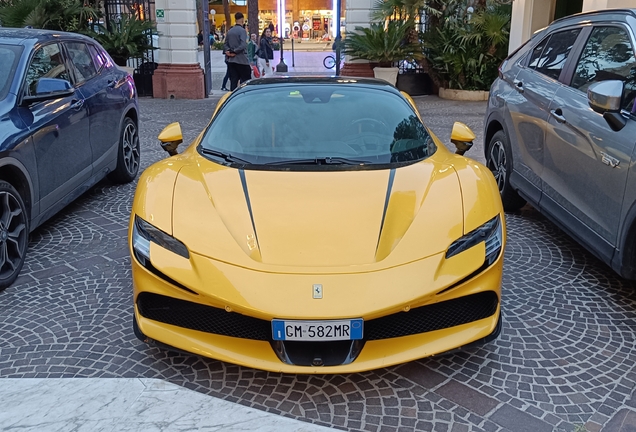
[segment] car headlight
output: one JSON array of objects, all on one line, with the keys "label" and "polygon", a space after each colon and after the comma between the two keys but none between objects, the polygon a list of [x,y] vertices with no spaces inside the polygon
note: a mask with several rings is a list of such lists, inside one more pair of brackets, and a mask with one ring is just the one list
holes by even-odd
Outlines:
[{"label": "car headlight", "polygon": [[499,215],[498,215],[478,228],[474,230],[452,243],[445,254],[447,259],[464,251],[482,242],[485,242],[486,265],[491,265],[497,258],[501,250],[503,238],[502,226]]},{"label": "car headlight", "polygon": [[132,243],[133,248],[136,257],[144,267],[150,260],[150,243],[152,242],[185,258],[189,258],[189,253],[187,248],[183,243],[166,233],[137,216],[135,216],[134,226],[133,224]]}]

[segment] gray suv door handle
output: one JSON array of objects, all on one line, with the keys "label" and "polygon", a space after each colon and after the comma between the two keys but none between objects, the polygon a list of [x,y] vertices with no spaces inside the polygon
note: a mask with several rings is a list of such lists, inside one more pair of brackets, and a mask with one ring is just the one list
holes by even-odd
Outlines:
[{"label": "gray suv door handle", "polygon": [[524,89],[523,88],[523,82],[519,80],[515,79],[514,81],[513,79],[513,84],[518,92],[523,93]]},{"label": "gray suv door handle", "polygon": [[566,119],[563,115],[562,110],[559,108],[550,111],[550,114],[555,118],[557,122],[562,123],[566,123]]}]

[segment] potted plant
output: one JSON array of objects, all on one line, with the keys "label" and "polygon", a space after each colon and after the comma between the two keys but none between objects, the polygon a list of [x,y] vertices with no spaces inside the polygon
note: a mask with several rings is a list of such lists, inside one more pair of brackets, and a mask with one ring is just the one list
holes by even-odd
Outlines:
[{"label": "potted plant", "polygon": [[134,16],[122,15],[120,19],[116,22],[111,22],[108,28],[100,24],[98,27],[98,31],[89,33],[93,38],[97,40],[110,55],[115,63],[120,66],[127,66],[128,59],[134,57],[142,57],[146,51],[153,48],[151,34],[155,27],[154,22],[138,20]]},{"label": "potted plant", "polygon": [[349,55],[355,60],[362,59],[378,65],[374,69],[374,77],[384,79],[395,86],[399,69],[395,65],[402,60],[412,61],[421,59],[423,56],[420,44],[410,41],[409,34],[414,25],[409,21],[389,21],[384,24],[372,22],[369,28],[356,27],[355,32],[349,34],[345,40],[345,54]]}]

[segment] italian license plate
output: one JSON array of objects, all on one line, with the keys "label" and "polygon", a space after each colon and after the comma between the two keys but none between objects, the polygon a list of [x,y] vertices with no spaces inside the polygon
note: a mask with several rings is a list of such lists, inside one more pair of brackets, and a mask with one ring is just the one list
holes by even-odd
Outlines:
[{"label": "italian license plate", "polygon": [[287,320],[280,320],[274,319],[272,322],[273,340],[296,341],[324,341],[355,340],[362,339],[363,335],[363,319],[332,320],[326,321],[309,321]]}]

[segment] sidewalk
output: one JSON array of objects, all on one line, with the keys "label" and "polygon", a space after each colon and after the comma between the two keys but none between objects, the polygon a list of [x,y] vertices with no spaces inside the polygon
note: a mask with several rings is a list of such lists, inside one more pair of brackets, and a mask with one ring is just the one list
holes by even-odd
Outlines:
[{"label": "sidewalk", "polygon": [[266,412],[212,397],[157,379],[127,378],[58,378],[36,379],[23,378],[19,379],[2,379],[0,387],[0,400],[2,404],[0,411],[0,431],[92,432],[157,431],[200,431],[204,430],[227,431],[292,432],[326,432],[330,429]]},{"label": "sidewalk", "polygon": [[[329,76],[335,74],[335,69],[326,69],[323,64],[323,59],[332,52],[314,50],[298,51],[295,49],[292,57],[291,47],[286,44],[284,46],[283,59],[288,68],[288,72],[284,73],[276,73],[280,75],[310,75]],[[218,50],[210,50],[210,63],[212,74],[212,91],[218,94],[221,88],[222,81],[226,72],[226,66],[222,51]],[[275,51],[272,64],[274,69],[280,62],[280,51]],[[204,68],[204,56],[202,51],[197,51],[198,60],[202,68]]]}]

